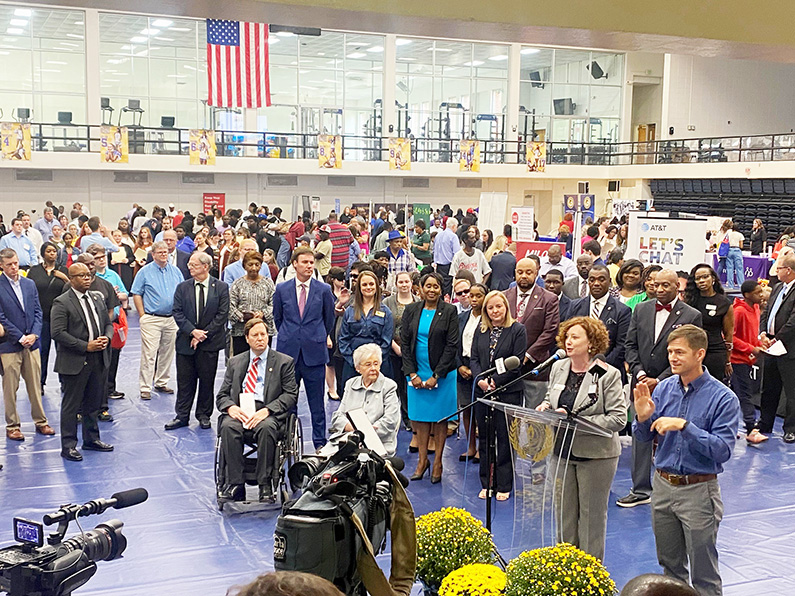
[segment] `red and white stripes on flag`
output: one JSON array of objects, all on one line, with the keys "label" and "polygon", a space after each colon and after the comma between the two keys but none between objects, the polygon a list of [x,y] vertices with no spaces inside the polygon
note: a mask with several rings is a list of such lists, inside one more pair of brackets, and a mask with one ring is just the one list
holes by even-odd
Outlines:
[{"label": "red and white stripes on flag", "polygon": [[269,74],[269,33],[267,24],[211,19],[207,19],[207,28],[208,105],[218,107],[240,107],[257,108],[271,105]]}]

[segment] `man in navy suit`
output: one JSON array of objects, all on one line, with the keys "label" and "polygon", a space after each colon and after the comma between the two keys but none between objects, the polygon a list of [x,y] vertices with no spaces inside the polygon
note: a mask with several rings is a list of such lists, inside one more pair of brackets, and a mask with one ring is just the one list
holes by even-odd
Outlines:
[{"label": "man in navy suit", "polygon": [[210,419],[213,409],[214,385],[219,353],[224,348],[226,327],[229,313],[229,292],[227,284],[209,275],[212,258],[203,251],[191,254],[188,264],[193,279],[178,284],[174,297],[172,313],[178,329],[175,347],[177,371],[177,396],[175,408],[176,417],[165,425],[166,431],[188,426],[192,405],[196,399],[196,416],[202,429],[210,429]]},{"label": "man in navy suit", "polygon": [[42,406],[39,339],[42,329],[42,311],[35,283],[20,275],[19,260],[15,250],[5,247],[0,252],[0,268],[4,272],[0,279],[0,323],[5,331],[5,340],[0,345],[0,360],[3,370],[3,388],[7,438],[18,441],[24,441],[16,406],[16,397],[20,376],[24,378],[31,406],[31,413],[37,432],[44,435],[54,435],[55,431],[49,425]]},{"label": "man in navy suit", "polygon": [[335,320],[335,300],[329,286],[313,278],[315,262],[313,251],[307,247],[299,247],[292,252],[291,263],[295,271],[295,278],[276,286],[273,304],[274,320],[277,330],[278,351],[294,359],[297,385],[303,379],[312,421],[314,446],[318,448],[326,443],[326,426],[324,400],[325,366],[328,361],[327,339],[333,331]]},{"label": "man in navy suit", "polygon": [[609,338],[609,347],[605,357],[606,362],[619,370],[625,380],[624,363],[625,343],[632,312],[627,306],[621,303],[609,294],[609,288],[611,283],[609,271],[606,266],[594,264],[588,276],[589,296],[572,302],[567,313],[567,319],[579,316],[592,317],[601,320],[608,332]]},{"label": "man in navy suit", "polygon": [[[555,268],[548,270],[544,278],[545,288],[558,297],[559,307],[560,321],[565,321],[568,317],[568,313],[572,300],[563,291],[563,287],[565,280],[563,272]],[[551,350],[553,354],[558,349],[555,344]]]}]

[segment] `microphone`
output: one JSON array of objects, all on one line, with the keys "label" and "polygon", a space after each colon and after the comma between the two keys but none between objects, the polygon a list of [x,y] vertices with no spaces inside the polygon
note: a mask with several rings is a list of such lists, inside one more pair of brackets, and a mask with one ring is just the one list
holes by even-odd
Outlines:
[{"label": "microphone", "polygon": [[595,378],[600,378],[606,374],[608,370],[609,365],[606,363],[604,354],[597,354],[594,359],[588,372],[595,376]]},{"label": "microphone", "polygon": [[564,349],[558,349],[552,356],[540,364],[536,366],[533,370],[528,373],[531,376],[537,376],[539,375],[559,360],[566,358],[566,353]]},{"label": "microphone", "polygon": [[148,499],[148,493],[146,489],[142,488],[131,489],[113,494],[110,499],[96,499],[80,506],[66,506],[57,512],[52,514],[45,515],[43,519],[45,524],[49,525],[70,519],[70,508],[74,511],[74,515],[71,519],[78,517],[83,517],[94,514],[101,514],[109,508],[120,509],[128,507],[142,503]]},{"label": "microphone", "polygon": [[[505,371],[513,371],[521,365],[521,360],[516,356],[508,356],[510,357],[497,359],[496,363],[502,362]],[[501,367],[500,365],[484,370],[477,377],[487,377],[499,372]]]}]

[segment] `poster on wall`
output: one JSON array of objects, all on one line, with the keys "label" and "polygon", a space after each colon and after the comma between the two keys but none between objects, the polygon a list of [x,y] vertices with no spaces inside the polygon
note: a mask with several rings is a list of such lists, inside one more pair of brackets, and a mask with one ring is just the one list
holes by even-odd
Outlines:
[{"label": "poster on wall", "polygon": [[225,193],[203,193],[203,213],[208,214],[212,213],[214,209],[219,209],[223,214],[226,213],[225,204]]},{"label": "poster on wall", "polygon": [[409,139],[401,138],[389,138],[389,169],[407,171],[411,170],[411,147]]},{"label": "poster on wall", "polygon": [[426,230],[430,228],[431,222],[431,205],[426,203],[413,203],[413,215],[415,223],[420,220],[424,221],[426,225]]},{"label": "poster on wall", "polygon": [[100,129],[100,157],[102,163],[128,163],[129,154],[128,143],[128,128],[108,125],[102,125]]},{"label": "poster on wall", "polygon": [[591,194],[576,195],[578,194],[568,194],[564,196],[564,214],[569,213],[575,214],[578,209],[582,212],[581,226],[585,227],[588,219],[595,221],[595,196]]},{"label": "poster on wall", "polygon": [[671,218],[659,216],[645,217],[645,212],[631,211],[627,247],[625,258],[635,258],[641,261],[645,266],[655,264],[668,268],[687,271],[704,260],[704,241],[708,222],[705,218]]},{"label": "poster on wall", "polygon": [[480,140],[464,140],[459,141],[459,171],[480,172],[481,157]]},{"label": "poster on wall", "polygon": [[30,161],[31,157],[31,136],[29,123],[15,123],[4,122],[0,124],[0,143],[2,146],[2,156],[4,160]]},{"label": "poster on wall", "polygon": [[614,218],[621,219],[625,215],[636,208],[636,200],[616,200],[618,199],[612,201],[612,215]]},{"label": "poster on wall", "polygon": [[512,239],[516,242],[531,242],[535,240],[534,229],[534,207],[511,207],[510,222],[513,228]]},{"label": "poster on wall", "polygon": [[547,147],[545,142],[532,142],[527,145],[526,152],[526,159],[528,172],[545,172]]},{"label": "poster on wall", "polygon": [[504,192],[481,192],[480,196],[478,225],[479,229],[502,230],[505,224],[506,218],[506,211],[508,198],[508,194]]},{"label": "poster on wall", "polygon": [[519,241],[516,244],[516,256],[517,260],[528,256],[529,255],[536,255],[542,258],[548,256],[549,249],[554,245],[560,246],[563,254],[565,255],[566,251],[565,243],[538,241],[527,242]]},{"label": "poster on wall", "polygon": [[318,136],[318,159],[320,168],[329,169],[340,169],[342,166],[342,141],[340,135],[326,135],[322,134]]},{"label": "poster on wall", "polygon": [[189,156],[191,165],[215,165],[216,161],[216,154],[215,131],[203,129],[191,129],[189,132]]}]

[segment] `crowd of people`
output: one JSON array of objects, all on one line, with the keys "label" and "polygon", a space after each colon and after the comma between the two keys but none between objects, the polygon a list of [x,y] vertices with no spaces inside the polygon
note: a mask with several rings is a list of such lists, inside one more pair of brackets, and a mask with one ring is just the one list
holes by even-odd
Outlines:
[{"label": "crowd of people", "polygon": [[[77,427],[82,418],[82,449],[113,451],[100,437],[101,422],[113,420],[112,400],[126,398],[115,383],[119,362],[139,362],[136,399],[161,399],[175,392],[170,370],[176,360],[175,414],[164,429],[177,432],[195,417],[201,429],[210,429],[214,402],[228,471],[221,497],[238,501],[245,495],[241,456],[246,432],[258,443],[260,501],[273,501],[276,438],[303,385],[310,413],[312,444],[320,449],[332,434],[353,429],[344,412],[362,409],[390,454],[395,454],[400,428],[412,433],[409,452],[418,453],[412,481],[442,482],[444,449],[453,425],[439,420],[527,372],[562,347],[568,356],[543,374],[515,383],[500,399],[511,404],[577,414],[607,430],[611,437],[581,436],[554,451],[568,465],[558,537],[603,558],[609,493],[621,450],[619,433],[632,434],[632,492],[616,501],[621,508],[652,504],[659,559],[668,574],[690,582],[703,594],[721,594],[715,539],[722,509],[717,480],[737,438],[741,417],[746,441],[756,445],[770,439],[782,388],[787,402],[783,441],[795,443],[795,368],[787,365],[795,356],[795,252],[784,243],[776,257],[776,287],[734,277],[737,292],[731,300],[712,266],[703,262],[686,273],[625,258],[627,223],[602,217],[583,229],[581,250],[573,251],[574,223],[569,215],[560,222],[557,243],[542,257],[517,255],[509,224],[498,234],[478,228],[476,210],[437,209],[428,221],[414,217],[411,210],[348,208],[315,221],[309,212],[287,222],[281,209],[259,206],[193,215],[172,205],[147,210],[137,204],[110,227],[77,202],[69,212],[48,202],[39,220],[19,212],[0,241],[0,341],[7,439],[25,441],[15,403],[20,378],[24,379],[37,434],[54,435],[42,403],[53,340],[61,392],[61,456],[79,462]],[[485,430],[487,408],[479,403],[461,419],[468,443],[458,459],[479,464],[482,498],[510,499],[513,488],[512,456],[505,418],[495,419],[496,463],[489,468]],[[140,354],[125,353],[129,315],[134,308],[141,332]],[[715,245],[728,244],[725,259],[731,263],[744,239],[729,224]],[[587,374],[596,358],[606,361],[607,371],[594,386]],[[482,375],[512,355],[521,360],[521,368]],[[760,391],[756,369],[762,361],[761,416],[751,398]],[[213,391],[219,360],[226,363],[222,388]],[[342,400],[328,425],[327,400]],[[532,481],[544,482],[545,468],[536,466]],[[709,513],[695,502],[712,503]]]}]

